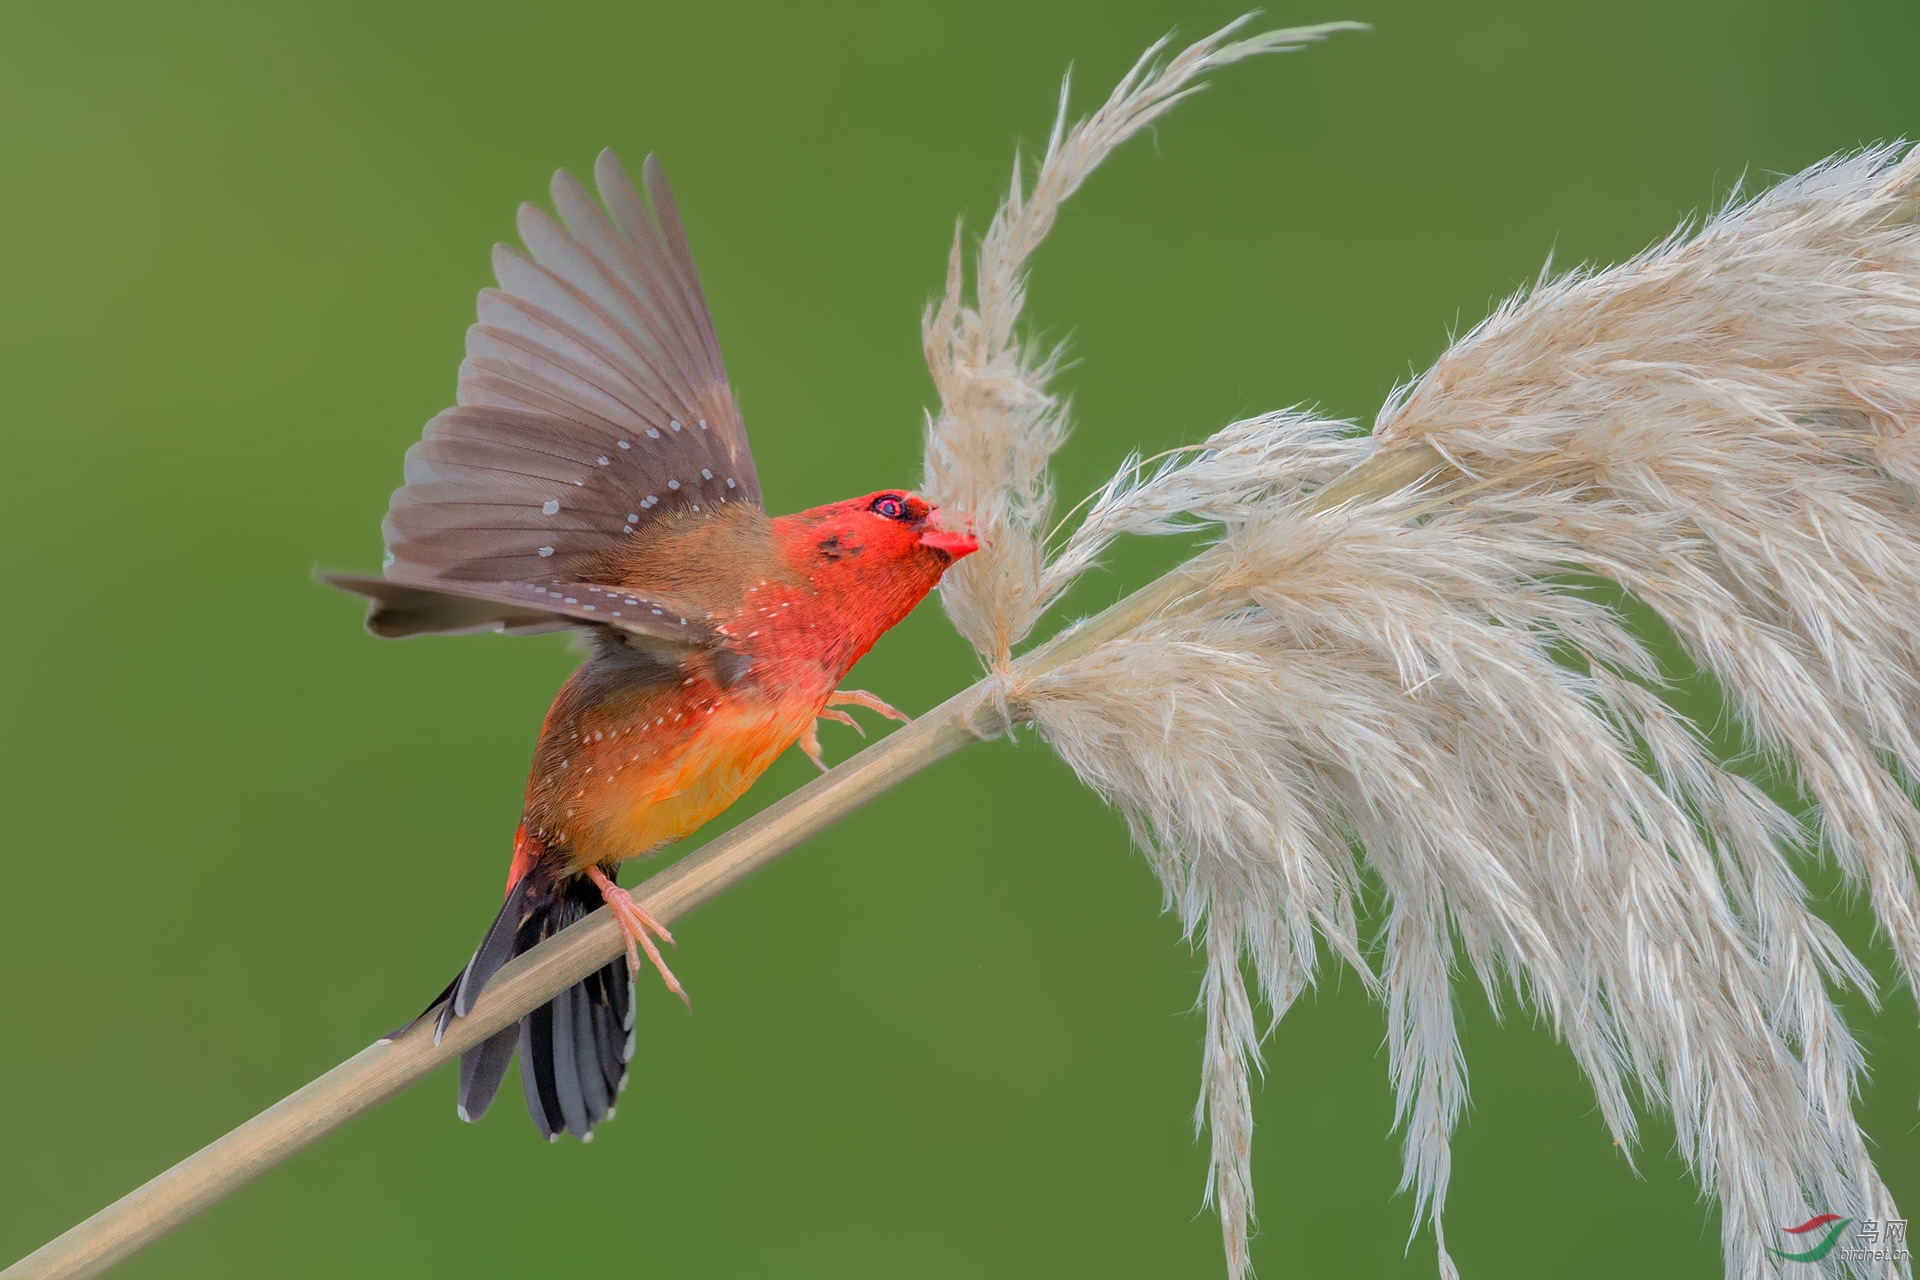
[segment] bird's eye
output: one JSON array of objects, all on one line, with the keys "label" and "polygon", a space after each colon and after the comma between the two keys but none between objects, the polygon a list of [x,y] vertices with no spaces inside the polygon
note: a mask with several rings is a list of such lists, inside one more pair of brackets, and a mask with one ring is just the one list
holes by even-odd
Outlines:
[{"label": "bird's eye", "polygon": [[887,519],[898,520],[906,517],[906,505],[900,494],[882,494],[872,502],[869,509]]}]

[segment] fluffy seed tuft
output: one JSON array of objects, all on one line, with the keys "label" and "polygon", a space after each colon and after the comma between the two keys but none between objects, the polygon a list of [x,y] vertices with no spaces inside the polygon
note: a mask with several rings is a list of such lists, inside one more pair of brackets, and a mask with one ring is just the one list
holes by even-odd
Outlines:
[{"label": "fluffy seed tuft", "polygon": [[[1301,32],[1226,44],[1224,31],[1155,70],[1156,46],[1096,115],[1066,130],[1064,104],[1030,198],[1015,184],[981,246],[977,312],[961,305],[959,244],[926,343],[943,407],[927,433],[929,489],[983,516],[989,547],[949,580],[944,600],[958,627],[997,670],[1047,606],[1116,536],[1214,524],[1222,541],[1189,567],[1203,585],[1117,638],[1007,688],[1006,703],[1124,815],[1190,935],[1206,946],[1201,1117],[1212,1129],[1210,1195],[1221,1211],[1230,1275],[1246,1272],[1257,995],[1275,1020],[1314,978],[1318,940],[1382,997],[1415,1220],[1433,1224],[1443,1276],[1456,1275],[1442,1232],[1451,1133],[1467,1097],[1451,982],[1467,969],[1492,997],[1548,1018],[1591,1081],[1600,1113],[1628,1151],[1637,1137],[1632,1091],[1672,1115],[1680,1148],[1720,1208],[1728,1277],[1769,1275],[1771,1229],[1818,1213],[1898,1217],[1851,1110],[1862,1058],[1836,1000],[1872,980],[1810,905],[1797,865],[1822,852],[1864,893],[1911,983],[1920,980],[1920,815],[1910,790],[1920,766],[1920,152],[1885,148],[1819,165],[1618,267],[1551,278],[1506,304],[1387,402],[1371,434],[1285,412],[1236,424],[1157,471],[1129,462],[1050,557],[1047,462],[1065,434],[1064,407],[1045,390],[1056,359],[1015,343],[1025,262],[1063,200],[1105,154],[1227,60],[1300,42]],[[1644,604],[1720,684],[1759,756],[1788,765],[1816,817],[1807,828],[1723,760],[1668,700],[1672,688],[1623,598]],[[1378,939],[1361,931],[1361,858],[1386,895]]]}]

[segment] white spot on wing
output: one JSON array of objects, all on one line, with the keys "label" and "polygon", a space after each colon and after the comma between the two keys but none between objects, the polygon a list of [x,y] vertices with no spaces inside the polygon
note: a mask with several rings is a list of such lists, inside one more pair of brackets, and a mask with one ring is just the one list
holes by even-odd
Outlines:
[{"label": "white spot on wing", "polygon": [[549,499],[543,504],[542,508],[543,514],[550,515],[556,514],[560,508],[560,502],[556,499]]},{"label": "white spot on wing", "polygon": [[554,548],[551,546],[543,546],[538,549],[538,555],[542,557],[551,557],[554,553]]},{"label": "white spot on wing", "polygon": [[670,479],[668,482],[667,487],[671,490],[677,491],[681,487],[680,482],[676,479]]},{"label": "white spot on wing", "polygon": [[713,474],[710,469],[703,468],[701,472],[703,479],[710,480],[713,478]]}]

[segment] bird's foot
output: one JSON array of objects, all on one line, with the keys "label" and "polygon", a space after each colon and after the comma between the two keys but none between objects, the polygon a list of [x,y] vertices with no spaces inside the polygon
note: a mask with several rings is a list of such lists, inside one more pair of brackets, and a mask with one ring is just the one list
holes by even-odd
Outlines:
[{"label": "bird's foot", "polygon": [[639,952],[642,948],[661,976],[666,987],[690,1007],[690,1000],[682,986],[666,964],[649,934],[656,935],[668,944],[675,944],[670,932],[597,866],[588,867],[588,874],[602,894],[604,902],[612,911],[624,938],[630,973],[637,975],[640,968]]},{"label": "bird's foot", "polygon": [[[857,690],[837,690],[827,698],[827,707],[848,705],[859,706],[901,723],[910,723],[912,718],[869,692]],[[852,724],[852,720],[841,715],[832,717]]]},{"label": "bird's foot", "polygon": [[863,707],[891,719],[904,723],[910,722],[911,718],[869,692],[837,690],[827,698],[825,706],[801,734],[798,744],[803,752],[822,772],[828,769],[818,736],[817,720],[830,720],[851,727],[864,738],[866,732],[848,713],[833,708],[848,705]]}]

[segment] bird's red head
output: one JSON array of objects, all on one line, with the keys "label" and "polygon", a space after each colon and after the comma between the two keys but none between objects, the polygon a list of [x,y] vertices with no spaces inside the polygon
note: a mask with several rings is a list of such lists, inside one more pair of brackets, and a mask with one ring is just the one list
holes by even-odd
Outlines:
[{"label": "bird's red head", "polygon": [[883,490],[866,496],[828,504],[775,520],[776,533],[792,563],[820,587],[837,580],[867,580],[877,587],[882,577],[925,578],[929,589],[952,562],[978,549],[980,541],[967,529],[968,521],[952,522],[917,494],[900,490]]},{"label": "bird's red head", "polygon": [[979,549],[979,540],[966,528],[968,521],[948,518],[918,495],[902,490],[885,490],[775,519],[775,535],[789,564],[805,577],[820,600],[832,607],[848,630],[848,638],[862,652],[917,605],[955,561]]}]

